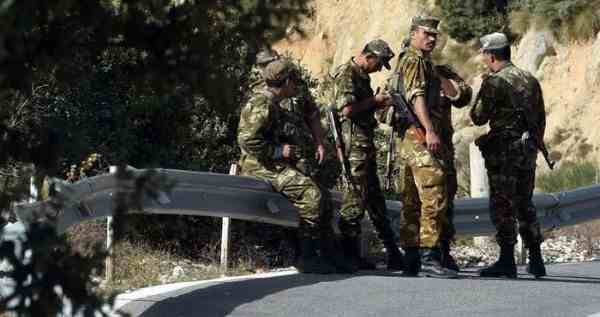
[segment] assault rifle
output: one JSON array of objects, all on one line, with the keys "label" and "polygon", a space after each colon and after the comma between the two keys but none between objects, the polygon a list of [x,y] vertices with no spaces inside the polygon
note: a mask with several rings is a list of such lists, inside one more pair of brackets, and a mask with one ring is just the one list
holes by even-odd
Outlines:
[{"label": "assault rifle", "polygon": [[330,129],[333,135],[335,143],[338,158],[341,164],[342,172],[343,182],[345,186],[350,189],[359,197],[361,197],[361,202],[363,196],[361,192],[353,180],[351,172],[351,166],[348,158],[346,154],[346,146],[342,138],[341,130],[341,126],[338,115],[336,107],[332,105],[327,108],[327,115],[330,126]]},{"label": "assault rifle", "polygon": [[384,182],[384,186],[385,190],[390,190],[393,179],[393,166],[395,151],[395,137],[399,132],[397,129],[402,126],[403,127],[409,126],[408,130],[413,131],[421,143],[426,144],[426,139],[424,129],[414,111],[402,93],[398,91],[389,91],[389,93],[392,98],[392,116],[390,121],[391,129],[388,141],[388,151],[386,159],[386,166]]},{"label": "assault rifle", "polygon": [[534,145],[542,154],[546,162],[551,170],[553,170],[555,163],[550,157],[547,149],[543,139],[543,135],[539,132],[540,130],[538,126],[524,110],[523,107],[520,107],[520,111],[522,112],[522,116],[524,117],[528,127],[528,131],[523,134],[521,142],[525,145],[529,138],[533,139]]}]

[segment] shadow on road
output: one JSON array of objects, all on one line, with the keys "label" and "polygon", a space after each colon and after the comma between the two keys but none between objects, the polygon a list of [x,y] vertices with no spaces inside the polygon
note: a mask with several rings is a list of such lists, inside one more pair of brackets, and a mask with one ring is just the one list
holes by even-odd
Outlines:
[{"label": "shadow on road", "polygon": [[589,284],[600,284],[600,277],[594,276],[588,276],[578,275],[578,276],[566,274],[550,274],[544,277],[540,278],[536,278],[529,274],[522,272],[518,272],[518,278],[516,279],[497,278],[481,277],[478,274],[478,269],[467,269],[461,270],[461,278],[471,279],[486,280],[496,280],[517,281],[530,282],[534,281],[539,282],[555,282],[566,283]]},{"label": "shadow on road", "polygon": [[243,280],[208,286],[190,291],[190,288],[179,290],[165,299],[164,295],[157,299],[147,298],[127,305],[139,305],[149,307],[138,316],[142,317],[175,316],[179,317],[192,316],[226,316],[238,307],[244,304],[253,302],[267,296],[285,290],[315,284],[332,282],[352,277],[352,275],[337,275],[296,274],[270,278]]}]

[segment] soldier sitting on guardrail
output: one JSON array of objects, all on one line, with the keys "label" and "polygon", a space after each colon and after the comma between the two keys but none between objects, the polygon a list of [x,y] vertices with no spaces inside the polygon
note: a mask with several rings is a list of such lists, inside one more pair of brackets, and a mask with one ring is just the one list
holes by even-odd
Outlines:
[{"label": "soldier sitting on guardrail", "polygon": [[302,111],[291,111],[281,106],[281,102],[297,95],[301,84],[298,70],[289,61],[278,60],[270,63],[265,69],[263,74],[266,85],[264,89],[256,91],[242,110],[239,124],[238,139],[242,152],[240,163],[242,174],[261,178],[270,182],[276,190],[284,194],[299,210],[299,225],[300,255],[296,266],[299,272],[324,274],[344,271],[344,261],[331,258],[323,252],[317,253],[318,248],[325,249],[321,236],[322,223],[327,226],[330,222],[329,213],[323,206],[331,206],[329,193],[315,179],[319,164],[323,161],[325,152],[323,145],[319,111],[315,104],[308,102],[298,105]]}]

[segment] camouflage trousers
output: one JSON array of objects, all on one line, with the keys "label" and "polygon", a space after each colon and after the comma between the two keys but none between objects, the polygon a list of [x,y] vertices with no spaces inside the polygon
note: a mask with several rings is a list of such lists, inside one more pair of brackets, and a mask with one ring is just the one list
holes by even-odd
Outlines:
[{"label": "camouflage trousers", "polygon": [[412,247],[431,248],[438,247],[443,234],[452,237],[454,230],[448,219],[447,213],[449,202],[448,198],[449,194],[447,186],[448,182],[442,160],[431,155],[424,145],[420,143],[412,130],[408,130],[400,143],[399,150],[399,173],[397,182],[403,205],[400,229],[400,243],[403,248]]},{"label": "camouflage trousers", "polygon": [[255,160],[250,158],[247,158],[240,161],[242,175],[258,177],[271,183],[275,190],[285,195],[299,210],[299,228],[298,232],[300,236],[314,238],[318,238],[322,229],[330,227],[333,205],[330,192],[312,178],[303,174],[297,169],[291,166],[287,166],[276,169],[269,169],[263,166]]},{"label": "camouflage trousers", "polygon": [[499,166],[490,166],[486,161],[486,167],[488,170],[488,174],[490,190],[490,200],[489,207],[491,220],[497,230],[496,239],[498,244],[502,245],[506,244],[513,245],[517,242],[517,235],[516,228],[518,219],[518,229],[523,241],[524,245],[528,248],[534,245],[541,243],[543,239],[540,228],[540,224],[537,220],[536,210],[531,200],[533,193],[535,178],[535,169],[520,169],[515,167]]},{"label": "camouflage trousers", "polygon": [[351,172],[354,179],[354,183],[358,189],[359,194],[348,187],[344,193],[340,214],[339,228],[343,235],[349,237],[358,237],[361,233],[361,221],[367,211],[380,239],[385,242],[395,242],[395,238],[387,212],[385,198],[382,192],[379,179],[377,172],[376,153],[375,147],[371,143],[371,146],[352,146],[349,157],[351,168]]}]

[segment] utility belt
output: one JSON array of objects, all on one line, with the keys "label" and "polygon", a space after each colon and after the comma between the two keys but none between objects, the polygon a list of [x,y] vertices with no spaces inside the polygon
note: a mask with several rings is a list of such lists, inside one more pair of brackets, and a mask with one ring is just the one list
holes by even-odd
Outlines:
[{"label": "utility belt", "polygon": [[497,154],[498,153],[513,153],[516,155],[524,155],[537,153],[537,148],[535,139],[530,135],[529,131],[527,131],[520,133],[516,131],[504,131],[497,133],[489,133],[481,136],[476,139],[475,142],[484,156]]}]

